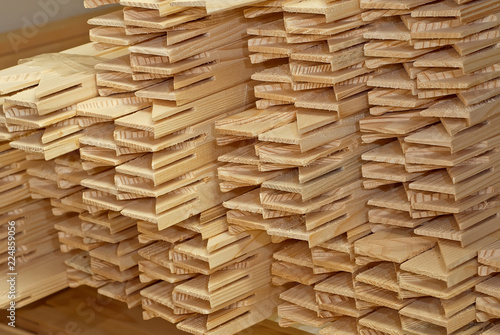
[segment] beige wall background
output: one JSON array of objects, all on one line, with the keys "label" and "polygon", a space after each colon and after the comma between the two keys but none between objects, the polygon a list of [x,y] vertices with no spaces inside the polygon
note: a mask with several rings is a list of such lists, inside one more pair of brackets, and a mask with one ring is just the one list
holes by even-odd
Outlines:
[{"label": "beige wall background", "polygon": [[0,0],[0,33],[19,29],[26,25],[35,24],[35,25],[67,18],[81,14],[88,13],[91,9],[84,9],[83,0]]},{"label": "beige wall background", "polygon": [[88,19],[112,11],[117,10],[117,6],[104,6],[103,8],[91,9],[84,8],[83,0],[0,0],[0,69],[15,65],[19,59],[27,58],[44,53],[58,52],[89,42],[89,31],[92,27],[86,23]]}]

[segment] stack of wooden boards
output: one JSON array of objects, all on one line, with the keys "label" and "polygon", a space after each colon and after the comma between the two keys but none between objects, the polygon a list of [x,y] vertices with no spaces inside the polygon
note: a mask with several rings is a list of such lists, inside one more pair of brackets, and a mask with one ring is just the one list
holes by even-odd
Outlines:
[{"label": "stack of wooden boards", "polygon": [[[108,168],[98,164],[85,164],[80,161],[79,149],[83,138],[90,135],[95,128],[107,119],[86,114],[88,104],[94,103],[98,93],[94,66],[108,57],[113,58],[123,54],[123,50],[117,49],[96,53],[91,46],[85,46],[62,53],[42,55],[9,70],[25,81],[25,85],[19,87],[17,91],[5,98],[4,111],[7,125],[19,125],[28,132],[25,136],[10,142],[11,146],[28,152],[27,157],[32,163],[26,172],[30,175],[29,187],[32,198],[49,199],[55,218],[44,218],[51,222],[51,227],[59,230],[59,238],[62,252],[72,252],[71,257],[65,257],[65,262],[75,268],[67,273],[72,286],[83,281],[94,286],[88,254],[79,254],[77,250],[87,251],[100,246],[100,239],[96,240],[96,236],[109,235],[108,228],[84,221],[87,214],[102,215],[104,211],[84,201],[84,182]],[[46,271],[50,271],[52,267],[46,267]]]},{"label": "stack of wooden boards", "polygon": [[[21,190],[16,202],[27,198],[25,169],[30,176],[30,192],[35,199],[50,199],[63,251],[70,252],[68,276],[71,286],[88,285],[132,307],[142,304],[144,319],[162,318],[193,334],[232,334],[270,317],[277,305],[280,326],[305,325],[322,334],[493,334],[499,330],[491,325],[500,317],[500,249],[498,147],[500,5],[497,1],[355,0],[335,1],[325,0],[211,1],[187,0],[85,0],[89,8],[118,2],[125,8],[90,20],[94,52],[83,48],[68,54],[47,55],[5,72],[4,125],[6,138],[12,147],[28,152],[27,161],[21,156],[8,160],[6,190]],[[48,200],[39,200],[40,206],[48,209]]]},{"label": "stack of wooden boards", "polygon": [[[418,1],[341,1],[306,1],[267,1],[244,12],[249,18],[283,11],[282,18],[249,30],[251,60],[256,63],[280,58],[284,63],[254,74],[253,79],[266,82],[255,87],[257,103],[255,108],[216,122],[220,145],[253,138],[252,143],[220,158],[226,165],[219,169],[222,190],[252,186],[257,188],[225,203],[231,233],[259,229],[266,230],[275,242],[282,242],[284,247],[274,254],[273,283],[289,288],[279,296],[285,301],[277,308],[281,326],[297,323],[319,328],[321,334],[481,334],[498,316],[498,277],[488,279],[497,269],[499,237],[497,175],[498,128],[494,120],[498,111],[499,3],[494,1],[444,2]],[[360,157],[366,162],[362,165],[363,187],[359,184]]]},{"label": "stack of wooden boards", "polygon": [[[229,234],[223,202],[243,193],[247,188],[226,192],[220,192],[216,171],[223,164],[216,161],[218,157],[237,149],[237,145],[217,146],[214,125],[216,121],[247,109],[255,100],[250,76],[265,66],[250,64],[247,48],[247,29],[272,19],[253,20],[245,18],[241,9],[210,12],[207,7],[164,6],[164,2],[138,1],[120,1],[124,8],[113,13],[91,19],[90,23],[98,26],[90,31],[91,39],[99,50],[125,45],[128,52],[122,56],[95,65],[100,97],[80,104],[83,114],[108,121],[87,129],[85,136],[81,138],[80,159],[82,164],[92,163],[94,168],[109,167],[103,171],[83,180],[83,202],[100,211],[79,214],[87,226],[82,230],[90,239],[89,253],[76,255],[74,261],[89,259],[92,279],[101,293],[125,302],[132,307],[142,302],[145,318],[163,318],[178,325],[179,329],[196,334],[232,334],[272,316],[280,290],[271,285],[272,255],[278,248],[264,231],[245,232],[235,235]],[[113,231],[106,235],[95,230],[91,224],[104,225],[106,221]]]},{"label": "stack of wooden boards", "polygon": [[[0,131],[1,145],[0,163],[1,169],[1,196],[2,256],[1,261],[6,273],[12,273],[16,280],[16,292],[17,308],[25,305],[67,287],[68,283],[65,272],[64,261],[65,257],[59,250],[55,225],[61,224],[71,219],[70,215],[53,216],[50,198],[68,191],[68,187],[63,185],[59,188],[56,181],[45,181],[31,177],[39,171],[47,171],[44,158],[51,159],[75,145],[74,136],[58,139],[63,133],[58,131],[66,119],[76,114],[74,110],[66,107],[73,103],[73,95],[85,99],[88,87],[95,86],[95,78],[84,73],[86,57],[66,54],[53,54],[36,58],[14,67],[0,71],[0,89],[2,110]],[[6,307],[9,303],[10,283],[3,279],[1,286],[1,306]],[[51,169],[48,174],[49,178],[54,178],[55,172]],[[40,188],[47,193],[37,193]]]},{"label": "stack of wooden boards", "polygon": [[[278,308],[281,325],[303,324],[319,329],[338,319],[339,315],[347,315],[354,320],[370,312],[373,304],[356,302],[352,287],[353,277],[361,267],[354,262],[353,241],[370,233],[365,202],[377,192],[363,189],[361,181],[361,155],[376,145],[362,145],[358,121],[368,115],[368,87],[365,82],[377,72],[364,67],[363,39],[359,34],[365,24],[361,19],[359,4],[355,1],[325,3],[302,1],[268,1],[244,12],[250,17],[267,16],[271,13],[280,13],[277,19],[249,30],[251,59],[254,63],[264,63],[269,68],[256,74],[251,78],[263,82],[255,87],[257,107],[215,123],[221,145],[238,140],[253,140],[250,144],[218,159],[228,164],[219,169],[222,191],[250,185],[257,188],[223,204],[229,209],[228,218],[233,233],[253,229],[266,230],[275,243],[287,240],[279,251],[274,254],[273,283],[286,289],[280,296],[283,301]],[[335,323],[338,329],[355,330],[357,324],[345,326],[346,317]],[[281,61],[277,66],[268,65],[273,58]]]},{"label": "stack of wooden boards", "polygon": [[[236,236],[229,234],[222,202],[239,194],[243,191],[221,193],[216,178],[219,156],[233,150],[235,146],[218,147],[215,141],[214,121],[244,110],[255,101],[250,75],[261,68],[252,66],[247,56],[247,28],[259,22],[244,18],[241,10],[207,16],[205,9],[182,7],[149,10],[150,5],[139,2],[123,10],[91,20],[98,28],[91,30],[94,51],[84,48],[63,54],[45,55],[7,71],[14,73],[12,81],[23,80],[6,100],[6,126],[9,132],[26,129],[24,136],[11,142],[11,146],[28,152],[31,197],[49,200],[58,219],[44,221],[59,230],[60,249],[71,254],[66,261],[71,287],[83,284],[99,288],[100,293],[127,303],[130,308],[141,303],[143,295],[146,318],[161,317],[180,323],[179,327],[194,333],[234,333],[269,317],[275,310],[278,292],[271,285],[271,256],[277,249],[265,232],[243,233]],[[192,287],[200,288],[201,292],[193,292]]]},{"label": "stack of wooden boards", "polygon": [[[381,230],[354,243],[355,252],[370,261],[370,268],[360,272],[355,281],[362,283],[364,292],[373,294],[375,302],[388,308],[379,310],[379,319],[372,318],[371,328],[381,331],[385,329],[414,334],[424,334],[431,331],[447,334],[480,332],[490,319],[498,318],[500,286],[491,286],[490,271],[479,265],[478,253],[484,255],[497,248],[500,235],[498,191],[498,144],[500,132],[497,123],[499,107],[500,23],[500,2],[480,0],[476,1],[407,1],[404,5],[372,1],[361,2],[362,7],[375,13],[384,13],[384,17],[369,17],[372,30],[363,35],[370,41],[364,46],[367,68],[391,68],[391,71],[369,80],[367,84],[373,88],[369,93],[370,116],[359,122],[365,143],[381,143],[380,147],[362,155],[366,162],[362,168],[367,187],[376,187],[381,191],[367,203],[373,206],[369,213],[369,223],[384,225]],[[383,320],[396,319],[399,314],[400,322],[391,323]]]},{"label": "stack of wooden boards", "polygon": [[[26,155],[23,151],[11,148],[5,139],[23,135],[24,131],[18,131],[14,134],[7,131],[4,123],[1,130],[4,141],[0,145],[1,149],[0,158],[0,194],[1,198],[0,205],[0,224],[2,232],[1,238],[2,252],[0,262],[5,274],[5,279],[0,284],[0,308],[8,308],[11,300],[9,296],[13,291],[7,279],[17,277],[16,287],[17,307],[23,306],[67,287],[64,263],[64,256],[59,250],[59,244],[54,224],[57,220],[53,220],[50,202],[48,200],[31,198],[28,183],[29,178],[25,170],[33,164],[26,160]],[[17,273],[22,273],[18,278]]]}]

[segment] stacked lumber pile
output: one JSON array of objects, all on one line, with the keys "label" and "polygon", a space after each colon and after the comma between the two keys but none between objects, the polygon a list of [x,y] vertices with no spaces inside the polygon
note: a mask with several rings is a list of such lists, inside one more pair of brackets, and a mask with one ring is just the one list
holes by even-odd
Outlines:
[{"label": "stacked lumber pile", "polygon": [[[65,262],[71,267],[67,274],[72,288],[83,283],[96,287],[103,285],[107,278],[98,276],[94,277],[88,252],[101,246],[106,238],[111,240],[109,222],[97,222],[88,218],[106,215],[113,219],[112,213],[107,213],[107,209],[97,207],[87,200],[84,185],[99,177],[109,167],[105,164],[82,162],[80,158],[79,149],[84,139],[89,137],[108,120],[104,117],[92,113],[88,110],[100,105],[95,100],[98,94],[94,67],[107,58],[114,58],[123,54],[120,48],[96,53],[91,46],[85,46],[65,53],[45,55],[36,58],[33,62],[44,67],[38,80],[30,85],[37,85],[10,97],[5,100],[13,106],[5,108],[6,116],[12,114],[13,123],[18,119],[31,130],[32,134],[10,143],[11,146],[27,151],[30,159],[37,161],[28,171],[32,196],[50,199],[54,215],[59,217],[51,222],[58,231],[62,251],[70,253]],[[111,103],[119,104],[114,99]],[[32,72],[31,76],[37,75]]]},{"label": "stacked lumber pile", "polygon": [[499,147],[500,4],[493,0],[453,1],[331,0],[84,0],[88,8],[120,3],[124,8],[90,20],[92,46],[39,58],[0,73],[3,110],[0,138],[8,143],[0,144],[1,191],[7,201],[1,212],[6,244],[8,220],[19,220],[27,248],[22,251],[27,266],[39,258],[59,265],[41,265],[53,273],[42,295],[60,288],[62,253],[52,258],[42,258],[54,249],[55,227],[67,258],[69,286],[87,285],[131,308],[142,305],[144,319],[161,318],[192,334],[233,334],[270,317],[277,306],[280,326],[304,325],[321,334],[495,334],[499,327],[492,324],[500,317]]},{"label": "stacked lumber pile", "polygon": [[479,265],[478,252],[486,254],[497,246],[500,236],[498,190],[498,152],[499,129],[497,125],[499,101],[498,79],[500,6],[497,1],[414,1],[398,2],[361,1],[361,6],[368,11],[364,17],[372,28],[363,36],[370,40],[364,47],[367,67],[392,70],[368,80],[371,116],[359,121],[364,143],[380,143],[379,147],[364,154],[363,175],[366,187],[379,189],[379,193],[368,201],[370,223],[380,225],[374,233],[355,242],[356,261],[361,258],[369,265],[357,275],[355,284],[358,295],[382,308],[359,320],[360,324],[385,333],[427,334],[431,332],[447,334],[470,334],[483,331],[490,318],[498,317],[498,301],[485,295],[498,294],[498,289],[489,290],[491,270]]},{"label": "stacked lumber pile", "polygon": [[[1,137],[3,141],[2,152],[2,222],[5,251],[7,251],[9,222],[15,222],[16,237],[16,250],[10,254],[3,254],[2,263],[15,267],[10,272],[18,273],[17,290],[18,308],[68,286],[64,265],[65,255],[58,251],[57,232],[54,227],[74,221],[74,216],[63,211],[56,211],[59,217],[53,217],[52,210],[53,201],[58,201],[78,191],[78,187],[69,180],[58,177],[54,158],[62,156],[78,148],[78,139],[83,128],[81,124],[92,120],[77,120],[76,115],[75,103],[95,95],[95,77],[92,73],[93,57],[85,55],[86,49],[82,48],[63,54],[51,54],[34,58],[19,65],[1,71],[2,117]],[[3,298],[7,299],[7,290],[5,281],[2,285]],[[75,122],[67,121],[75,118]],[[12,260],[8,256],[17,258]]]},{"label": "stacked lumber pile", "polygon": [[[250,143],[218,159],[228,164],[218,169],[223,191],[252,185],[253,190],[223,204],[229,209],[228,218],[231,233],[257,229],[266,231],[275,243],[282,242],[282,247],[274,254],[273,283],[283,287],[284,291],[280,296],[283,301],[279,306],[280,326],[302,324],[315,328],[324,328],[323,333],[356,332],[356,320],[371,311],[374,306],[371,302],[358,300],[353,285],[354,277],[362,267],[354,259],[354,242],[370,233],[366,203],[377,191],[364,189],[361,180],[361,155],[377,145],[362,144],[358,121],[368,115],[368,87],[365,83],[379,71],[364,67],[363,38],[358,34],[368,23],[361,20],[361,10],[357,1],[338,2],[320,1],[267,1],[245,11],[248,17],[259,17],[273,13],[281,13],[277,20],[248,30],[251,37],[249,44],[252,62],[265,64],[268,68],[251,76],[262,83],[255,86],[256,107],[216,122],[219,144],[245,140]],[[280,60],[274,67],[268,60]]]},{"label": "stacked lumber pile", "polygon": [[[103,122],[88,128],[84,136],[80,140],[81,147],[76,159],[81,162],[83,169],[97,169],[97,173],[84,177],[79,184],[84,187],[81,195],[84,202],[98,210],[80,213],[79,218],[85,226],[83,231],[91,247],[84,253],[74,257],[74,261],[86,259],[90,264],[92,280],[87,276],[83,284],[99,287],[100,292],[125,302],[131,307],[140,303],[140,298],[138,292],[117,297],[120,287],[138,285],[138,250],[141,246],[137,239],[137,220],[124,217],[120,214],[126,203],[135,197],[127,193],[118,191],[114,181],[115,167],[140,156],[136,151],[116,145],[113,138],[114,120],[118,117],[149,107],[150,103],[145,99],[135,97],[133,93],[125,93],[109,96],[103,96],[88,100],[78,105],[82,115],[101,118]],[[107,91],[108,87],[103,85],[100,92]],[[105,282],[117,282],[114,285]]]},{"label": "stacked lumber pile", "polygon": [[[427,2],[392,3],[367,1],[339,12],[340,3],[315,1],[285,2],[269,1],[245,12],[250,18],[283,11],[283,18],[249,30],[251,59],[256,63],[279,58],[282,63],[255,74],[253,78],[267,83],[255,87],[257,103],[255,108],[216,122],[220,145],[253,138],[252,143],[220,158],[226,165],[219,169],[222,191],[251,185],[257,188],[226,203],[231,233],[259,229],[267,231],[275,243],[290,240],[274,256],[273,283],[290,288],[280,295],[285,302],[279,306],[280,325],[286,326],[297,323],[323,328],[323,334],[368,332],[411,333],[479,331],[486,323],[474,323],[476,316],[475,299],[483,296],[473,291],[475,285],[487,279],[478,275],[477,252],[498,239],[495,143],[497,128],[494,124],[497,56],[496,6],[485,12],[483,1],[459,5],[450,2],[435,4],[441,11],[421,5]],[[364,191],[358,183],[361,154],[367,163],[363,164]],[[368,89],[371,116],[367,117],[366,93]],[[442,7],[454,6],[453,19]],[[373,206],[367,222],[365,202]],[[363,141],[361,145],[357,124],[359,118]],[[363,34],[353,38],[353,27]]]},{"label": "stacked lumber pile", "polygon": [[[34,164],[26,159],[26,153],[20,150],[11,148],[7,140],[27,135],[27,131],[14,131],[15,126],[6,126],[4,117],[2,115],[1,137],[2,137],[0,157],[1,176],[0,181],[1,208],[0,213],[2,234],[1,239],[2,251],[0,263],[8,280],[13,276],[17,278],[16,289],[17,307],[23,306],[67,287],[67,282],[64,265],[64,256],[59,250],[59,244],[52,216],[50,200],[31,198],[29,190],[29,177],[25,170]],[[3,309],[9,307],[10,283],[4,279],[0,285],[1,300],[0,305]],[[13,132],[8,132],[6,128],[10,128]],[[0,71],[0,77],[5,78]]]},{"label": "stacked lumber pile", "polygon": [[144,155],[145,151],[122,146],[114,139],[115,121],[120,118],[151,107],[149,99],[135,96],[136,91],[157,83],[147,79],[135,81],[129,64],[124,60],[129,59],[128,46],[146,39],[143,35],[126,36],[123,28],[115,26],[123,26],[123,18],[114,12],[92,19],[88,22],[99,27],[91,29],[91,40],[95,42],[93,48],[97,50],[105,50],[122,47],[123,52],[117,56],[101,61],[95,65],[97,83],[99,96],[79,104],[78,109],[81,115],[98,118],[104,121],[86,129],[85,135],[80,140],[81,146],[76,158],[82,165],[82,169],[92,169],[97,172],[80,180],[80,185],[84,187],[81,193],[82,201],[93,209],[79,214],[82,225],[82,232],[88,242],[82,253],[76,254],[68,263],[74,276],[79,276],[80,280],[76,278],[74,286],[84,284],[98,288],[99,293],[126,303],[131,308],[141,304],[140,289],[147,285],[140,283],[138,266],[139,250],[143,245],[138,241],[137,220],[123,216],[120,212],[138,196],[119,190],[115,182],[118,167]]},{"label": "stacked lumber pile", "polygon": [[[250,76],[265,67],[251,64],[247,49],[247,29],[258,24],[270,22],[272,18],[257,20],[246,19],[241,9],[231,9],[234,3],[214,11],[204,7],[165,6],[165,2],[121,1],[125,9],[92,19],[91,23],[100,26],[91,30],[90,35],[99,50],[123,44],[129,52],[121,57],[98,64],[97,82],[102,99],[112,99],[120,95],[141,100],[145,105],[139,110],[111,110],[94,108],[91,115],[109,119],[87,132],[80,142],[86,145],[79,150],[82,162],[104,163],[105,158],[112,168],[85,180],[82,184],[90,190],[83,192],[84,201],[99,209],[108,209],[108,220],[129,220],[126,229],[118,233],[123,235],[130,230],[127,246],[129,253],[110,258],[122,248],[113,241],[92,237],[97,241],[106,243],[89,252],[93,274],[112,281],[99,289],[100,293],[127,302],[131,308],[142,301],[145,319],[162,318],[193,334],[232,334],[272,316],[279,292],[271,284],[272,254],[278,249],[264,231],[242,232],[234,236],[228,232],[226,212],[221,203],[243,193],[247,188],[226,192],[220,192],[216,171],[223,164],[216,161],[218,157],[238,149],[236,145],[218,146],[215,140],[214,123],[249,107],[255,100]],[[138,220],[135,228],[138,239],[133,234],[133,220]],[[96,216],[84,219],[91,223]]]}]

